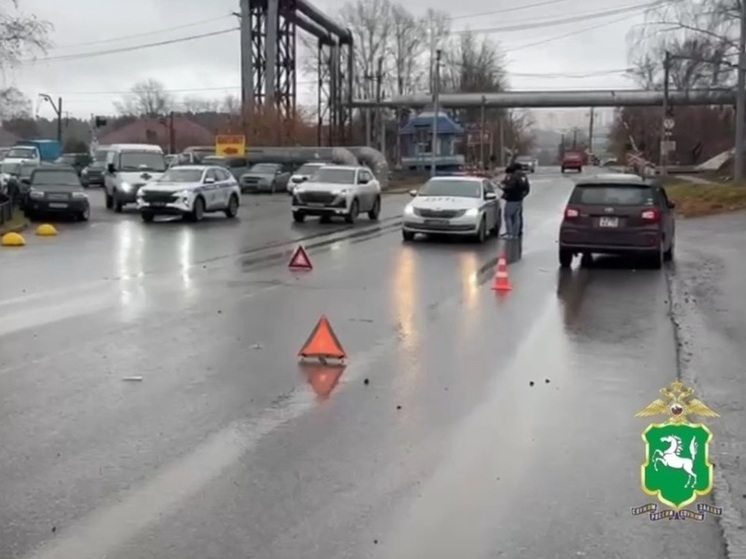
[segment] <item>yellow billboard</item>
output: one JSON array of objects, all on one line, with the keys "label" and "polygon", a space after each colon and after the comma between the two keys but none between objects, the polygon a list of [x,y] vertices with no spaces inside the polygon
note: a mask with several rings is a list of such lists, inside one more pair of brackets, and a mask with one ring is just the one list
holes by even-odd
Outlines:
[{"label": "yellow billboard", "polygon": [[215,140],[215,149],[216,155],[240,157],[246,155],[246,140],[244,135],[216,135]]}]

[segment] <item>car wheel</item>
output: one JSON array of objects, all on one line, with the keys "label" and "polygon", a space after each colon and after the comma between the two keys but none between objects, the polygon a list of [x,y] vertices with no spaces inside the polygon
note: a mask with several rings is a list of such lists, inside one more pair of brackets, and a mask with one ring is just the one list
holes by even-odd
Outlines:
[{"label": "car wheel", "polygon": [[672,239],[669,249],[663,253],[663,259],[665,262],[669,262],[673,261],[674,257],[675,245],[674,241]]},{"label": "car wheel", "polygon": [[231,194],[228,205],[225,211],[226,218],[235,218],[238,212],[239,202],[238,198],[235,194]]},{"label": "car wheel", "polygon": [[559,263],[561,268],[570,268],[572,264],[573,256],[574,256],[572,251],[566,249],[560,248],[559,251]]},{"label": "car wheel", "polygon": [[354,199],[352,202],[349,213],[345,217],[345,221],[350,224],[354,224],[359,214],[359,204],[357,199]]},{"label": "car wheel", "polygon": [[404,242],[410,242],[414,240],[415,235],[416,234],[410,231],[402,230],[402,237]]},{"label": "car wheel", "polygon": [[141,212],[141,218],[143,222],[148,223],[152,223],[154,220],[154,214],[150,212],[144,211],[145,212]]},{"label": "car wheel", "polygon": [[204,202],[203,198],[200,196],[195,199],[193,207],[191,214],[191,221],[198,222],[202,220],[204,216],[205,208]]},{"label": "car wheel", "polygon": [[90,217],[90,206],[87,206],[84,210],[78,213],[77,218],[81,221],[85,222],[89,221]]},{"label": "car wheel", "polygon": [[299,223],[303,223],[305,219],[306,215],[301,212],[297,212],[297,211],[292,213],[294,222]]},{"label": "car wheel", "polygon": [[108,210],[113,208],[113,197],[107,193],[105,195],[105,206]]},{"label": "car wheel", "polygon": [[664,254],[661,246],[658,251],[657,251],[649,256],[650,266],[654,269],[659,269],[663,267]]},{"label": "car wheel", "polygon": [[480,243],[484,243],[487,237],[486,222],[484,217],[480,220],[480,224],[475,238],[476,242]]},{"label": "car wheel", "polygon": [[380,213],[381,205],[381,201],[380,197],[377,197],[374,203],[373,207],[368,213],[369,219],[374,221],[378,220]]}]

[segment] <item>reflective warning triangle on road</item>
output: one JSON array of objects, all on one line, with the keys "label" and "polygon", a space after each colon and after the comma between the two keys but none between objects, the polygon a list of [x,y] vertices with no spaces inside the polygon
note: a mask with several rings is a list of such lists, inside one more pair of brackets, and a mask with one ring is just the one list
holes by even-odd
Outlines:
[{"label": "reflective warning triangle on road", "polygon": [[307,340],[302,347],[298,354],[301,357],[306,358],[310,357],[323,358],[344,359],[346,354],[326,317],[322,316],[314,328]]},{"label": "reflective warning triangle on road", "polygon": [[296,249],[291,258],[288,265],[289,268],[294,269],[312,270],[313,268],[309,257],[302,245],[299,245]]},{"label": "reflective warning triangle on road", "polygon": [[313,390],[317,397],[324,399],[329,397],[331,393],[337,385],[342,375],[346,368],[344,365],[333,365],[335,366],[313,364],[315,365],[302,365],[302,369],[307,381]]}]

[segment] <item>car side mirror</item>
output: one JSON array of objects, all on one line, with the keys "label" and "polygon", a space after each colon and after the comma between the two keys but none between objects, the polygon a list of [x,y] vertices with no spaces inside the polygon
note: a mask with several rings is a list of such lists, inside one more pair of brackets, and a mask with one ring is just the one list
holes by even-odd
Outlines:
[{"label": "car side mirror", "polygon": [[205,184],[211,184],[215,183],[215,179],[211,177],[206,177],[203,182]]},{"label": "car side mirror", "polygon": [[495,200],[497,197],[496,193],[492,192],[486,192],[484,195],[484,199],[487,200]]},{"label": "car side mirror", "polygon": [[415,189],[413,189],[409,191],[409,195],[412,197],[416,197],[417,195],[417,190]]},{"label": "car side mirror", "polygon": [[358,180],[358,184],[363,185],[368,184],[369,181],[367,179],[361,178],[359,179]]},{"label": "car side mirror", "polygon": [[30,179],[28,178],[21,178],[20,181],[22,184],[26,184],[26,185],[30,184]]},{"label": "car side mirror", "polygon": [[110,174],[114,174],[117,172],[113,163],[109,163],[107,166],[107,172]]}]

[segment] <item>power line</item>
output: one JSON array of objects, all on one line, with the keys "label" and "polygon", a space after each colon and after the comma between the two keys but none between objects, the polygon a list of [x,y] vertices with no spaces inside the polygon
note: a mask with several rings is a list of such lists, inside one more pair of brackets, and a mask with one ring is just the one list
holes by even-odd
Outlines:
[{"label": "power line", "polygon": [[[160,90],[164,93],[186,93],[209,92],[231,90],[241,90],[240,84],[231,84],[231,85],[197,88],[182,88],[166,89]],[[84,95],[97,96],[124,95],[133,94],[132,90],[124,90],[120,91],[65,91],[57,92],[57,94],[68,96]],[[308,85],[317,84],[319,80],[303,80],[296,82],[296,85]]]},{"label": "power line", "polygon": [[458,16],[454,16],[447,18],[451,21],[470,18],[504,14],[532,8],[559,4],[570,0],[543,0],[543,1],[516,7],[490,11],[478,13],[466,14]]},{"label": "power line", "polygon": [[122,53],[174,44],[206,38],[222,35],[238,31],[239,27],[237,27],[206,33],[188,36],[174,39],[119,48],[93,52],[76,54],[55,56],[26,60],[26,63],[57,61],[66,61],[90,58],[105,55]]},{"label": "power line", "polygon": [[56,45],[51,50],[74,48],[112,43],[130,39],[150,36],[193,27],[223,20],[232,16],[232,14],[227,14],[222,16],[202,20],[176,26],[168,27],[150,31],[119,36],[101,40],[86,42],[71,44]]},{"label": "power line", "polygon": [[659,2],[640,4],[596,12],[588,14],[577,14],[571,17],[557,18],[551,20],[508,26],[478,29],[470,29],[454,32],[454,34],[483,33],[508,32],[528,30],[554,26],[572,23],[576,23],[580,20],[598,19],[633,11],[638,12],[660,4]]}]

